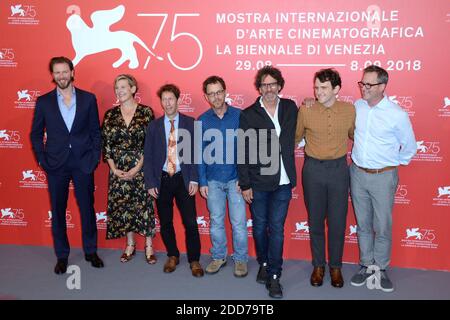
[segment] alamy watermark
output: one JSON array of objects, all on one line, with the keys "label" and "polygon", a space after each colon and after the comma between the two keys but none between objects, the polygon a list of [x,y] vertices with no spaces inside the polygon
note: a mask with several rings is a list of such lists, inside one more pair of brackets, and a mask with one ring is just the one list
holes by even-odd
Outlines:
[{"label": "alamy watermark", "polygon": [[381,273],[380,268],[376,265],[371,265],[367,267],[366,273],[371,274],[367,279],[366,282],[367,288],[371,290],[376,289],[381,289]]},{"label": "alamy watermark", "polygon": [[72,275],[67,278],[66,283],[66,287],[70,290],[81,290],[81,270],[79,266],[77,265],[69,265],[67,269],[67,273]]},{"label": "alamy watermark", "polygon": [[220,129],[212,128],[202,131],[202,121],[195,121],[194,126],[194,137],[188,129],[179,128],[176,133],[178,137],[177,150],[178,159],[180,163],[189,164],[204,164],[208,165],[215,164],[260,165],[261,175],[275,175],[279,170],[280,165],[281,149],[280,143],[275,129],[226,129],[224,134]]}]

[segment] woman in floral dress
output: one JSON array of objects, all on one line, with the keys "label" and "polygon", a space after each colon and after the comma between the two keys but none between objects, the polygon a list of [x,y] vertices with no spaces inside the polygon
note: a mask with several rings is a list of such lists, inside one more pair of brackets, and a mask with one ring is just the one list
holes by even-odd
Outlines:
[{"label": "woman in floral dress", "polygon": [[143,154],[145,137],[148,123],[155,118],[152,109],[138,103],[135,99],[135,95],[138,89],[136,79],[130,75],[123,74],[115,78],[114,85],[115,93],[120,104],[108,110],[105,114],[102,127],[103,147],[103,155],[110,168],[109,177],[108,203],[107,212],[108,217],[107,224],[107,240],[127,236],[127,246],[121,257],[121,262],[127,262],[132,259],[136,251],[135,232],[146,238],[145,253],[146,261],[150,264],[156,263],[156,258],[153,251],[152,240],[155,234],[155,218],[152,200],[145,189],[143,171]]}]

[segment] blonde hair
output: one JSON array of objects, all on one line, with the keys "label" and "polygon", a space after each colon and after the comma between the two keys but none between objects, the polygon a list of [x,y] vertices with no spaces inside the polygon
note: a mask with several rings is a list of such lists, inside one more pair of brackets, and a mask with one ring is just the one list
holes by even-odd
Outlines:
[{"label": "blonde hair", "polygon": [[132,86],[136,87],[136,91],[133,93],[133,97],[134,97],[138,90],[138,86],[137,81],[132,75],[128,74],[121,74],[117,76],[114,81],[114,89],[118,81],[123,80],[127,80],[127,81],[131,88]]}]

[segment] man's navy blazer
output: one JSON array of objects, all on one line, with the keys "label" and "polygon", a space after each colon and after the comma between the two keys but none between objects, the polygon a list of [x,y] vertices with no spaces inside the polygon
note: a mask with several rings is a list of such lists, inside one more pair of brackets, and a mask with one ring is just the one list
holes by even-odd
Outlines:
[{"label": "man's navy blazer", "polygon": [[[101,137],[97,102],[94,94],[75,88],[76,100],[76,112],[73,124],[70,133],[67,128],[58,106],[57,93],[55,89],[38,98],[36,104],[30,137],[34,153],[40,166],[48,173],[56,173],[61,169],[68,158],[71,150],[76,162],[78,162],[81,171],[88,174],[93,172],[98,164],[100,159],[101,147]],[[46,143],[43,143],[44,129],[46,133]]]},{"label": "man's navy blazer", "polygon": [[[160,191],[161,181],[161,176],[164,165],[167,159],[167,146],[165,129],[164,124],[164,116],[150,122],[147,130],[144,151],[144,172],[145,184],[147,189],[156,188]],[[180,163],[181,171],[186,189],[189,190],[189,181],[198,182],[198,177],[197,166],[194,162],[194,118],[179,113],[179,120],[178,129],[185,129],[189,131],[190,135],[190,155],[184,152],[186,150],[179,150],[179,156],[185,161]],[[179,148],[183,138],[179,135],[177,143]]]}]

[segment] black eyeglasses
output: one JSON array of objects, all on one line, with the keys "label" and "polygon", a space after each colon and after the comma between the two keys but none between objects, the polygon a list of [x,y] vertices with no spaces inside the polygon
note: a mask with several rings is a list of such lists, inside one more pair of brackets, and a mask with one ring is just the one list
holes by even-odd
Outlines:
[{"label": "black eyeglasses", "polygon": [[374,86],[380,85],[384,83],[375,83],[377,84],[365,83],[360,81],[360,82],[357,83],[360,88],[362,89],[364,86],[366,89],[370,89]]},{"label": "black eyeglasses", "polygon": [[268,88],[275,89],[277,88],[278,84],[277,82],[272,82],[274,83],[261,83],[260,88],[267,90]]},{"label": "black eyeglasses", "polygon": [[225,90],[220,90],[216,92],[210,92],[205,94],[210,98],[212,98],[216,96],[222,96],[224,94]]}]

